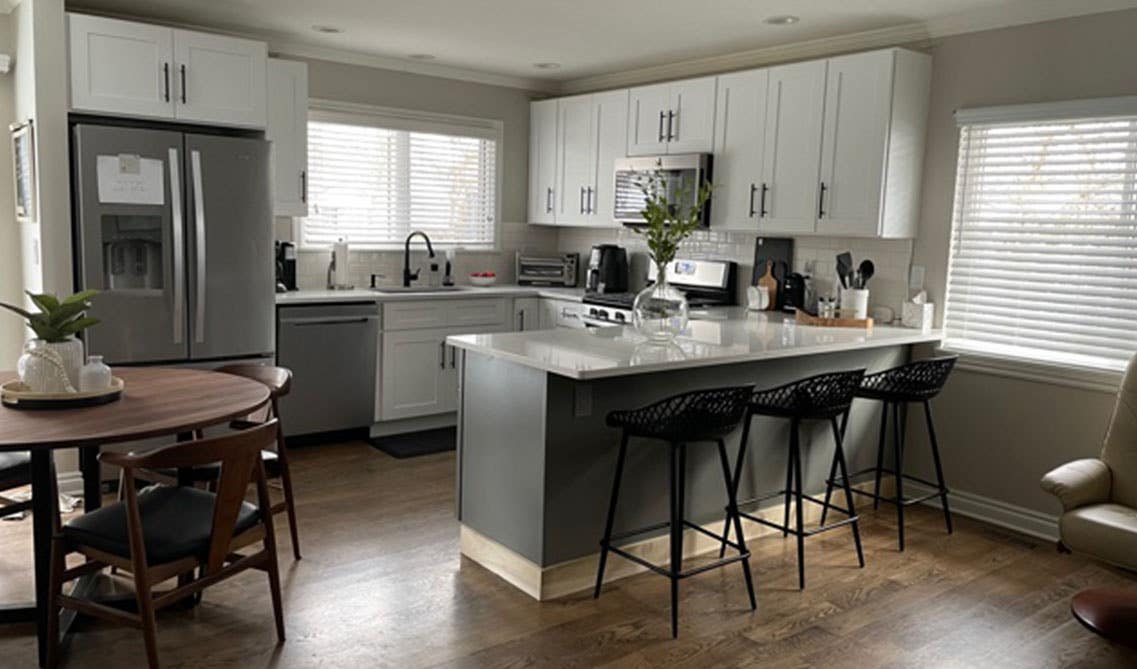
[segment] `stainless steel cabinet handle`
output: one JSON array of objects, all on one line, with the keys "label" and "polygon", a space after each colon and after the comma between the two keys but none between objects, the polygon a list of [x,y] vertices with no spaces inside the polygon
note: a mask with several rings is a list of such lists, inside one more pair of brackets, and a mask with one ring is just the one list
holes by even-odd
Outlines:
[{"label": "stainless steel cabinet handle", "polygon": [[519,320],[519,326],[518,331],[525,331],[525,312],[526,311],[522,310],[518,312]]},{"label": "stainless steel cabinet handle", "polygon": [[456,369],[456,355],[457,347],[450,347],[450,365],[451,369]]},{"label": "stainless steel cabinet handle", "polygon": [[677,115],[674,111],[670,110],[667,113],[668,122],[667,125],[667,142],[678,140],[678,130],[676,127],[673,132],[674,121]]},{"label": "stainless steel cabinet handle", "polygon": [[754,199],[756,191],[758,190],[756,185],[752,183],[749,188],[748,207],[748,217],[752,218],[755,214]]},{"label": "stainless steel cabinet handle", "polygon": [[768,212],[766,207],[767,195],[769,188],[767,183],[763,182],[761,186],[761,193],[759,209],[759,218],[763,218],[767,216]]},{"label": "stainless steel cabinet handle", "polygon": [[662,143],[665,141],[664,130],[664,126],[665,112],[661,110],[659,114],[658,138],[658,142]]},{"label": "stainless steel cabinet handle", "polygon": [[586,207],[585,201],[586,191],[585,187],[580,187],[579,209],[579,213],[584,214]]},{"label": "stainless steel cabinet handle", "polygon": [[170,92],[169,69],[169,63],[165,62],[163,65],[164,93],[164,101],[169,103],[170,99]]},{"label": "stainless steel cabinet handle", "polygon": [[306,170],[301,170],[300,174],[301,190],[300,194],[302,203],[307,203],[308,199],[308,186],[307,181]]},{"label": "stainless steel cabinet handle", "polygon": [[201,156],[199,151],[193,150],[191,154],[191,166],[195,225],[196,265],[196,276],[197,288],[196,292],[195,341],[203,344],[205,337],[206,291],[206,236],[204,206],[204,199],[202,189],[202,179]]},{"label": "stainless steel cabinet handle", "polygon": [[546,213],[552,213],[553,209],[553,189],[551,188],[547,188],[546,201]]},{"label": "stainless steel cabinet handle", "polygon": [[825,215],[824,205],[825,195],[827,188],[826,184],[822,181],[820,185],[819,195],[818,218],[823,218]]},{"label": "stainless steel cabinet handle", "polygon": [[444,341],[443,341],[439,343],[439,359],[440,369],[446,369],[445,352],[446,345]]},{"label": "stainless steel cabinet handle", "polygon": [[596,213],[595,194],[595,189],[589,186],[588,193],[588,198],[589,206],[588,204],[589,213],[594,214]]},{"label": "stainless steel cabinet handle", "polygon": [[180,67],[181,98],[182,105],[187,102],[187,97],[186,90],[187,86],[186,81],[186,67],[183,63]]},{"label": "stainless steel cabinet handle", "polygon": [[185,292],[184,239],[184,228],[182,216],[180,166],[179,153],[176,148],[168,148],[168,157],[172,221],[172,250],[173,298],[173,343],[182,344],[185,330]]}]

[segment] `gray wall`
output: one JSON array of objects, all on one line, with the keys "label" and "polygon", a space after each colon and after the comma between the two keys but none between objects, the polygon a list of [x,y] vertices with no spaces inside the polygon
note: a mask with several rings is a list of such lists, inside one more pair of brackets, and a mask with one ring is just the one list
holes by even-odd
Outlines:
[{"label": "gray wall", "polygon": [[[1124,11],[951,37],[934,43],[932,92],[924,180],[921,224],[912,262],[927,266],[927,282],[932,299],[942,307],[946,275],[958,137],[952,113],[958,108],[1040,102],[1137,94],[1137,40],[1137,11]],[[1057,503],[1039,490],[1038,479],[1050,468],[1068,460],[1098,454],[1113,400],[1110,393],[958,370],[936,406],[947,473],[952,488],[1042,512],[1057,513]],[[910,421],[911,460],[922,460],[924,432],[917,421]]]},{"label": "gray wall", "polygon": [[[556,247],[556,231],[526,225],[528,174],[529,110],[530,93],[517,89],[318,60],[307,60],[309,67],[309,96],[313,98],[498,120],[503,121],[504,135],[500,164],[502,169],[501,220],[501,251],[494,253],[472,252],[459,256],[456,272],[459,276],[471,271],[493,270],[505,281],[511,280],[513,273],[513,252],[520,249],[552,251]],[[356,285],[364,285],[369,273],[381,273],[394,281],[401,270],[401,253],[353,252],[352,279]],[[301,253],[298,271],[301,288],[323,288],[328,257],[327,252]],[[289,232],[287,219],[277,228],[280,237],[287,237]]]},{"label": "gray wall", "polygon": [[[4,156],[0,158],[0,302],[17,303],[22,301],[22,282],[19,247],[20,241],[19,231],[15,222],[14,212],[11,143],[5,141]],[[0,312],[0,368],[9,369],[14,367],[24,339],[24,330],[19,319],[13,314]],[[0,117],[8,124],[15,120],[13,76],[0,76]],[[13,40],[11,14],[2,14],[0,18],[0,52],[12,53]]]}]

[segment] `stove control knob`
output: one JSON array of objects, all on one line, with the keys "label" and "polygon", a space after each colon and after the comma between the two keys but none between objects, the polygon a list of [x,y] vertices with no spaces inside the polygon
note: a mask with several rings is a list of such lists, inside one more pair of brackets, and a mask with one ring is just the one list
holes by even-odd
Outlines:
[{"label": "stove control knob", "polygon": [[615,320],[621,322],[626,322],[626,318],[625,314],[619,312],[615,314]]}]

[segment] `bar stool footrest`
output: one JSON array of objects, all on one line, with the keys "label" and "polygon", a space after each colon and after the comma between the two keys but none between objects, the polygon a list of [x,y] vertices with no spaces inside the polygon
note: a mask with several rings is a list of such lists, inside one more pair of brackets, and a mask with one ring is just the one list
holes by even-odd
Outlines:
[{"label": "bar stool footrest", "polygon": [[[904,506],[919,504],[950,493],[949,488],[939,488],[939,484],[913,475],[903,474],[902,478],[907,481],[912,481],[933,488],[934,492],[915,498],[905,498],[899,502]],[[894,498],[855,488],[850,485],[850,491],[855,494],[882,502],[896,505],[898,501]],[[870,467],[856,472],[850,473],[848,478],[851,479],[869,473],[875,473],[875,469]],[[837,488],[841,488],[841,477],[835,477],[826,481],[827,485]],[[881,469],[881,473],[890,477],[895,477],[893,470]],[[830,508],[840,511],[840,507],[834,507],[830,504]]]},{"label": "bar stool footrest", "polygon": [[[685,571],[674,573],[669,569],[653,564],[642,557],[629,552],[618,546],[612,545],[612,541],[601,541],[601,547],[661,575],[681,579],[748,559],[752,555],[749,550],[743,550],[739,544],[705,528],[684,519],[681,524],[686,528],[697,531],[735,550],[739,554],[720,559]],[[612,534],[612,540],[629,538],[649,532],[670,527],[670,523],[665,521],[640,528]]]}]

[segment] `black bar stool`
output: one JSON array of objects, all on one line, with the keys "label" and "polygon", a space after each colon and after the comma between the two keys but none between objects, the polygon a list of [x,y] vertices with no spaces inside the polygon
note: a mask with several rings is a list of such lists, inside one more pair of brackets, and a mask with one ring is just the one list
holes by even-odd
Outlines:
[{"label": "black bar stool", "polygon": [[[929,401],[941,391],[958,357],[953,355],[912,362],[896,368],[865,376],[856,393],[856,397],[883,401],[876,466],[853,473],[852,478],[872,471],[875,476],[873,493],[856,489],[852,492],[873,498],[875,510],[881,501],[895,504],[897,509],[899,551],[904,551],[904,508],[940,496],[948,535],[952,533],[952,523],[948,500],[949,491],[945,483]],[[933,482],[903,473],[903,455],[904,447],[900,416],[900,406],[916,402],[923,403],[925,417],[937,480]],[[906,478],[933,488],[935,492],[915,498],[904,498],[903,483]],[[892,415],[894,469],[884,469],[884,455],[889,411]],[[895,493],[893,497],[880,496],[881,480],[884,473],[892,475],[895,481]],[[831,466],[827,485],[826,502],[830,496],[836,480],[838,463],[835,459]],[[842,465],[841,483],[847,490],[849,476]]]},{"label": "black bar stool", "polygon": [[[804,493],[802,478],[801,450],[799,431],[803,420],[829,421],[835,441],[834,462],[839,463],[842,472],[846,471],[842,442],[843,432],[838,429],[836,417],[847,412],[865,370],[855,370],[817,375],[778,387],[754,393],[748,406],[740,445],[731,485],[731,497],[736,497],[742,472],[752,418],[759,415],[787,418],[791,420],[786,486],[783,490],[736,503],[735,524],[741,540],[741,526],[737,519],[738,514],[747,519],[782,531],[784,536],[795,535],[797,541],[799,588],[805,588],[804,541],[806,537],[847,525],[851,525],[859,564],[863,568],[864,562],[857,517],[850,488],[845,484],[846,508],[831,506],[828,496],[824,502]],[[822,521],[818,528],[804,530],[803,501],[821,505],[823,509],[834,508],[847,515],[846,519],[827,525]],[[784,496],[784,522],[780,525],[753,515],[737,511],[737,507],[753,505],[778,496]],[[731,523],[732,512],[728,509],[723,534],[724,538],[720,556],[724,554]],[[791,499],[796,503],[796,522],[792,529],[789,524]]]},{"label": "black bar stool", "polygon": [[[748,559],[750,555],[739,528],[739,540],[735,544],[683,518],[687,445],[694,442],[717,443],[730,510],[736,508],[724,438],[737,427],[746,409],[753,386],[744,386],[696,391],[677,395],[635,410],[610,412],[606,418],[607,426],[623,429],[601,550],[594,596],[599,598],[608,554],[612,552],[669,578],[671,582],[671,620],[673,638],[678,635],[678,584],[681,579],[736,562],[742,562],[751,608],[757,608]],[[670,444],[670,521],[613,535],[613,525],[628,444],[631,437],[662,441]],[[682,571],[683,528],[689,528],[720,540],[738,551],[738,555]],[[619,540],[668,527],[670,534],[670,563],[668,568],[657,566],[612,544],[613,540]]]}]

